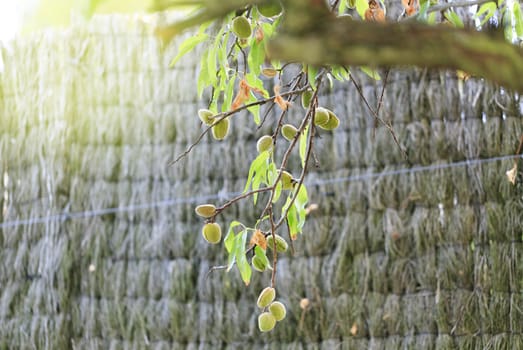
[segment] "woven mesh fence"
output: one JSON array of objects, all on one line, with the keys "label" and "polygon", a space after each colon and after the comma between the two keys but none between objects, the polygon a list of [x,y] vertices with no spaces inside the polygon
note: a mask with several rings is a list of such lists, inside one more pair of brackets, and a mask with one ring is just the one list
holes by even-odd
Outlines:
[{"label": "woven mesh fence", "polygon": [[[156,40],[139,20],[119,17],[101,17],[88,24],[60,33],[43,34],[2,49],[4,70],[0,77],[0,205],[0,349],[179,349],[284,349],[523,349],[523,220],[520,197],[504,177],[523,130],[520,97],[476,80],[460,83],[449,74],[423,71],[391,71],[380,116],[393,122],[398,139],[409,155],[407,163],[385,127],[377,127],[353,85],[337,85],[321,98],[321,104],[334,110],[342,119],[342,127],[315,140],[319,167],[312,169],[308,181],[311,201],[319,206],[307,222],[304,234],[294,243],[295,256],[280,256],[277,279],[278,297],[288,306],[288,317],[271,333],[261,335],[257,329],[255,300],[260,290],[267,285],[271,274],[256,274],[247,289],[235,271],[207,273],[211,267],[225,263],[223,248],[205,244],[199,232],[202,223],[194,216],[194,205],[209,202],[221,203],[243,187],[250,160],[255,156],[255,141],[264,131],[254,131],[246,113],[233,118],[231,135],[224,143],[205,139],[178,165],[168,168],[167,163],[187,148],[201,131],[196,109],[204,107],[195,94],[197,54],[184,58],[174,69],[167,68],[177,45],[162,53]],[[224,227],[231,219],[254,220],[257,209],[248,203],[232,206],[219,221]],[[368,102],[376,107],[382,84],[358,77]],[[310,307],[301,310],[299,301],[307,297]],[[300,113],[298,106],[292,108],[291,121]]]}]

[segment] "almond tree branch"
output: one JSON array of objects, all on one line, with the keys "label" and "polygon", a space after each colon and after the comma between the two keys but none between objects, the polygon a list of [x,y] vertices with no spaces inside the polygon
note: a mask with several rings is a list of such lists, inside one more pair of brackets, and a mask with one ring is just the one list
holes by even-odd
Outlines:
[{"label": "almond tree branch", "polygon": [[275,225],[275,229],[277,229],[286,221],[287,215],[297,196],[301,187],[303,184],[305,176],[307,172],[307,166],[310,159],[313,147],[314,127],[314,119],[311,112],[311,114],[307,120],[308,121],[310,130],[309,135],[306,155],[305,156],[305,160],[303,168],[300,176],[297,183],[294,188],[295,194],[291,199],[288,206],[282,213],[282,215]]},{"label": "almond tree branch", "polygon": [[[381,118],[379,116],[377,112],[371,107],[363,93],[360,86],[356,82],[351,73],[349,76],[357,91],[360,96],[369,110],[370,110],[374,117],[376,122],[377,121],[386,127],[391,135],[394,141],[403,155],[405,159],[407,159],[407,155],[405,151],[401,146],[393,128],[391,124],[386,122]],[[379,109],[381,105],[381,98],[378,107]],[[381,97],[383,97],[383,93]]]},{"label": "almond tree branch", "polygon": [[299,61],[314,65],[330,64],[380,67],[401,66],[417,66],[422,67],[460,69],[477,76],[483,77],[515,91],[523,92],[523,49],[506,42],[500,33],[487,33],[470,30],[451,28],[447,26],[429,26],[418,23],[380,23],[355,21],[341,17],[330,20],[328,24],[305,32],[289,30],[276,35],[268,46],[271,58],[292,61]]},{"label": "almond tree branch", "polygon": [[[200,143],[203,138],[212,128],[214,126],[222,120],[236,113],[249,108],[253,106],[266,104],[266,103],[274,101],[277,96],[273,96],[268,98],[259,100],[242,106],[236,109],[226,112],[219,113],[212,117],[216,120],[211,125],[207,126],[205,130],[201,132],[194,142],[181,154],[175,159],[169,162],[167,165],[170,166],[176,163],[185,157],[191,152],[194,147]],[[306,90],[307,86],[303,88],[279,94],[281,97],[285,97],[291,95],[300,93]]]},{"label": "almond tree branch", "polygon": [[465,0],[463,1],[458,1],[435,5],[428,8],[427,13],[435,12],[444,11],[451,8],[464,7],[472,6],[477,5],[481,5],[490,2],[496,2],[493,0],[477,0],[469,1]]},{"label": "almond tree branch", "polygon": [[[472,30],[451,28],[446,26],[433,26],[407,21],[400,23],[379,23],[363,21],[354,21],[345,17],[334,17],[324,0],[281,0],[285,9],[285,13],[282,23],[282,32],[278,34],[267,44],[272,58],[288,61],[296,61],[319,66],[327,64],[379,66],[383,67],[396,66],[416,66],[421,67],[459,69],[499,84],[505,87],[523,93],[523,49],[506,42],[500,33],[479,32]],[[208,21],[219,19],[236,10],[245,8],[261,1],[259,0],[202,0],[200,13],[163,28],[158,29],[157,33],[163,40],[168,40],[183,30]],[[432,6],[428,11],[441,11],[451,7],[468,6],[486,3],[488,0],[472,0]]]}]

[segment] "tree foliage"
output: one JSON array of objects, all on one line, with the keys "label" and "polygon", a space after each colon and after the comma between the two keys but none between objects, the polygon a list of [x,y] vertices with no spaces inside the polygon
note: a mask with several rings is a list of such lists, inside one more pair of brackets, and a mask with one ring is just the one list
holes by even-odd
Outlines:
[{"label": "tree foliage", "polygon": [[[380,102],[374,109],[365,99],[352,75],[353,70],[361,70],[374,79],[384,79],[384,89],[391,66],[414,66],[457,70],[460,80],[472,75],[484,78],[523,93],[523,52],[520,47],[523,36],[523,16],[520,2],[513,0],[478,0],[447,2],[436,0],[401,0],[402,14],[393,19],[382,0],[187,0],[134,2],[132,6],[147,7],[157,10],[192,8],[192,13],[180,21],[159,29],[156,34],[167,44],[176,34],[193,27],[194,34],[181,43],[171,65],[200,45],[206,48],[200,58],[197,91],[200,97],[210,96],[198,114],[203,126],[201,134],[187,150],[171,163],[176,162],[189,154],[208,133],[219,142],[227,137],[234,115],[247,110],[254,128],[269,126],[272,132],[257,139],[257,154],[252,157],[243,192],[222,204],[203,203],[194,210],[202,219],[202,237],[211,244],[223,243],[227,256],[223,270],[237,269],[245,285],[249,284],[254,273],[266,273],[270,278],[255,304],[261,309],[257,325],[262,332],[271,330],[286,316],[285,305],[276,300],[276,279],[278,255],[287,254],[293,242],[302,233],[307,215],[317,207],[310,203],[304,180],[313,157],[315,136],[336,129],[343,121],[325,106],[319,106],[318,94],[334,80],[355,85],[359,94],[376,121],[388,129],[398,145],[392,125],[379,117]],[[220,215],[238,201],[260,208],[258,217],[252,223],[239,218],[228,223],[223,237]],[[88,16],[97,7],[101,11],[125,9],[129,2],[117,0],[78,1]],[[294,125],[288,121],[289,108],[301,111],[302,118]],[[290,169],[291,157],[299,158],[299,169]]]},{"label": "tree foliage", "polygon": [[[269,123],[273,133],[259,137],[257,144],[258,153],[251,161],[243,193],[216,208],[210,216],[201,215],[205,218],[204,227],[217,221],[221,213],[234,203],[251,199],[253,205],[263,202],[256,222],[231,221],[223,242],[228,257],[226,271],[237,268],[245,284],[249,284],[253,272],[271,271],[270,285],[261,292],[257,305],[262,309],[257,323],[261,331],[269,331],[286,316],[283,304],[273,301],[276,288],[275,279],[279,254],[286,254],[289,245],[302,233],[307,216],[315,207],[309,204],[304,180],[313,151],[315,134],[334,130],[341,122],[333,112],[319,105],[318,94],[332,80],[356,84],[350,72],[359,69],[376,79],[387,79],[390,66],[411,65],[425,67],[458,69],[461,78],[470,74],[486,78],[518,91],[523,91],[523,54],[517,44],[523,37],[523,20],[520,3],[508,0],[490,1],[483,0],[450,4],[431,1],[402,0],[403,12],[398,20],[386,16],[384,3],[373,0],[304,0],[260,1],[230,0],[220,1],[181,1],[173,3],[197,5],[194,14],[181,21],[159,30],[157,34],[166,42],[186,28],[199,26],[197,32],[182,44],[172,64],[203,42],[207,48],[199,61],[198,95],[210,90],[209,107],[199,113],[205,128],[194,144],[172,163],[186,156],[207,132],[212,132],[215,139],[223,139],[228,133],[231,116],[248,109],[254,127]],[[294,108],[299,98],[303,107],[301,121],[296,125],[288,124],[288,108]],[[392,125],[379,118],[379,104],[374,111],[358,90],[377,122],[386,126],[395,138]],[[289,169],[290,157],[299,157],[301,169]],[[471,17],[467,19],[457,13],[458,8],[466,8]],[[270,79],[275,85],[273,91],[268,91],[264,80]],[[262,104],[277,113],[262,113]],[[495,23],[501,28],[494,31],[487,29]],[[297,68],[299,73],[291,76],[286,72]]]}]

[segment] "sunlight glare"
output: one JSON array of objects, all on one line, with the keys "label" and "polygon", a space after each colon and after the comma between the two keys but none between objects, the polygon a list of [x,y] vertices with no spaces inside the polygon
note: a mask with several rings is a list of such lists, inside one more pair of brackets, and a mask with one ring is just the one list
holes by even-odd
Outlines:
[{"label": "sunlight glare", "polygon": [[0,41],[5,42],[13,38],[19,32],[21,24],[21,12],[19,7],[15,1],[2,1],[0,4]]}]

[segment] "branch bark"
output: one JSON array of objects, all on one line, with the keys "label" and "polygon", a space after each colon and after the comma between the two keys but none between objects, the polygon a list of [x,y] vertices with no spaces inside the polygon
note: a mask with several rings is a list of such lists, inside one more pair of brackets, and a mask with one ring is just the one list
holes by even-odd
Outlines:
[{"label": "branch bark", "polygon": [[346,18],[338,18],[330,21],[329,25],[317,28],[313,31],[296,33],[283,31],[270,42],[269,49],[271,58],[289,61],[298,61],[315,65],[331,64],[381,67],[398,66],[415,66],[431,68],[441,68],[460,69],[476,76],[483,77],[510,89],[523,92],[523,50],[505,41],[501,33],[485,33],[469,30],[457,29],[446,26],[429,26],[417,23],[375,23],[354,21]]},{"label": "branch bark", "polygon": [[[476,76],[482,77],[506,87],[523,93],[523,50],[505,41],[501,33],[489,33],[439,26],[430,26],[419,23],[381,23],[354,21],[346,17],[336,17],[329,11],[324,0],[282,0],[285,10],[281,32],[268,44],[271,58],[317,65],[333,64],[346,65],[362,65],[378,67],[407,66],[459,69]],[[218,3],[213,0],[202,0],[202,8],[200,13],[158,31],[160,37],[167,39],[187,28],[209,20],[221,18],[232,11],[260,2],[260,0],[223,0]],[[432,10],[446,8],[436,5]],[[483,3],[483,0],[477,0],[469,3]],[[453,6],[464,5],[462,1]]]}]

